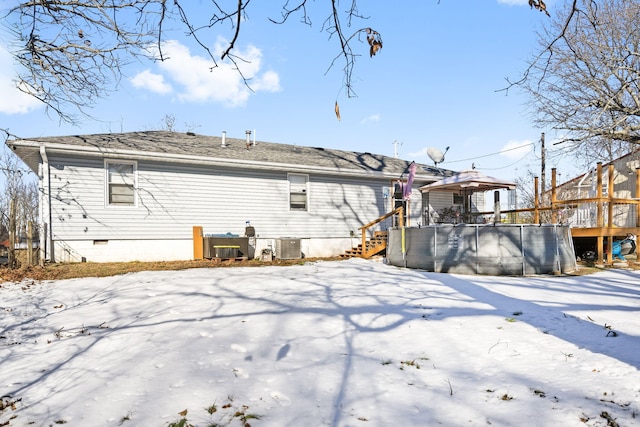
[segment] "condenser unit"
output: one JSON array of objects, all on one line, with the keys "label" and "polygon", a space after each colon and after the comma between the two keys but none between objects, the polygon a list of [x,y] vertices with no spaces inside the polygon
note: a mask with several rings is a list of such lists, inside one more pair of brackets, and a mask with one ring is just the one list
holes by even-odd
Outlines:
[{"label": "condenser unit", "polygon": [[301,246],[299,238],[280,238],[275,240],[275,254],[276,258],[281,259],[298,259],[302,258]]}]

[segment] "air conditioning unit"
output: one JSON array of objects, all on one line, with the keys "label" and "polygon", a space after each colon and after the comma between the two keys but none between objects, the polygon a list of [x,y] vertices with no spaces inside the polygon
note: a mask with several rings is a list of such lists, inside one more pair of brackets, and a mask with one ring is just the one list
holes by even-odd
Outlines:
[{"label": "air conditioning unit", "polygon": [[280,238],[275,240],[275,254],[276,258],[281,259],[298,259],[302,258],[301,246],[299,238]]}]

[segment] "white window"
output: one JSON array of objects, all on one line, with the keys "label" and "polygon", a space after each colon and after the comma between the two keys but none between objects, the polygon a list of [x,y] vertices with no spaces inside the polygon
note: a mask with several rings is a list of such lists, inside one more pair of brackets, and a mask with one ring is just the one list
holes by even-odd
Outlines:
[{"label": "white window", "polygon": [[453,205],[464,205],[464,196],[460,194],[453,193]]},{"label": "white window", "polygon": [[299,210],[306,211],[308,207],[307,186],[308,188],[308,175],[296,174],[288,174],[289,188],[289,198],[290,210]]},{"label": "white window", "polygon": [[106,198],[108,206],[136,206],[136,172],[137,168],[135,162],[109,161],[105,161],[106,179]]}]

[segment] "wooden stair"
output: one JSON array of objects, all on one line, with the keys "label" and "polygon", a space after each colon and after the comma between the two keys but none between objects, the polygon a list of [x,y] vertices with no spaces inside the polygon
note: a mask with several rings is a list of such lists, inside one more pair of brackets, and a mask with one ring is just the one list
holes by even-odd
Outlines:
[{"label": "wooden stair", "polygon": [[387,244],[387,231],[375,231],[373,236],[365,241],[364,250],[361,242],[358,246],[346,251],[341,256],[344,258],[350,258],[354,257],[367,258],[380,254],[386,250]]},{"label": "wooden stair", "polygon": [[400,227],[404,227],[404,211],[402,205],[392,211],[358,228],[361,232],[361,243],[356,247],[346,251],[342,256],[346,258],[357,257],[364,258],[366,259],[381,253],[386,250],[387,244],[387,231],[374,231],[372,238],[367,238],[367,230],[386,219],[395,215],[399,216],[398,217]]}]

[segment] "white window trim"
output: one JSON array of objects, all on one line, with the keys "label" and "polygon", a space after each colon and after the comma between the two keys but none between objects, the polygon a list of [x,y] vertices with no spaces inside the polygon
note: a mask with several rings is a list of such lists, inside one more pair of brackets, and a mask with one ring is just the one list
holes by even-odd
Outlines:
[{"label": "white window trim", "polygon": [[[118,209],[129,209],[138,207],[138,174],[137,163],[136,161],[132,161],[116,159],[104,159],[104,172],[105,180],[104,195],[104,199],[105,207],[109,208]],[[124,164],[133,166],[134,184],[134,203],[131,205],[118,205],[109,203],[109,164]]]},{"label": "white window trim", "polygon": [[[288,210],[292,212],[308,212],[310,209],[309,186],[309,174],[289,173],[287,175],[287,182],[288,186],[287,193]],[[305,209],[296,209],[291,207],[291,176],[297,176],[305,178],[305,188],[304,192],[306,196],[306,200]]]}]

